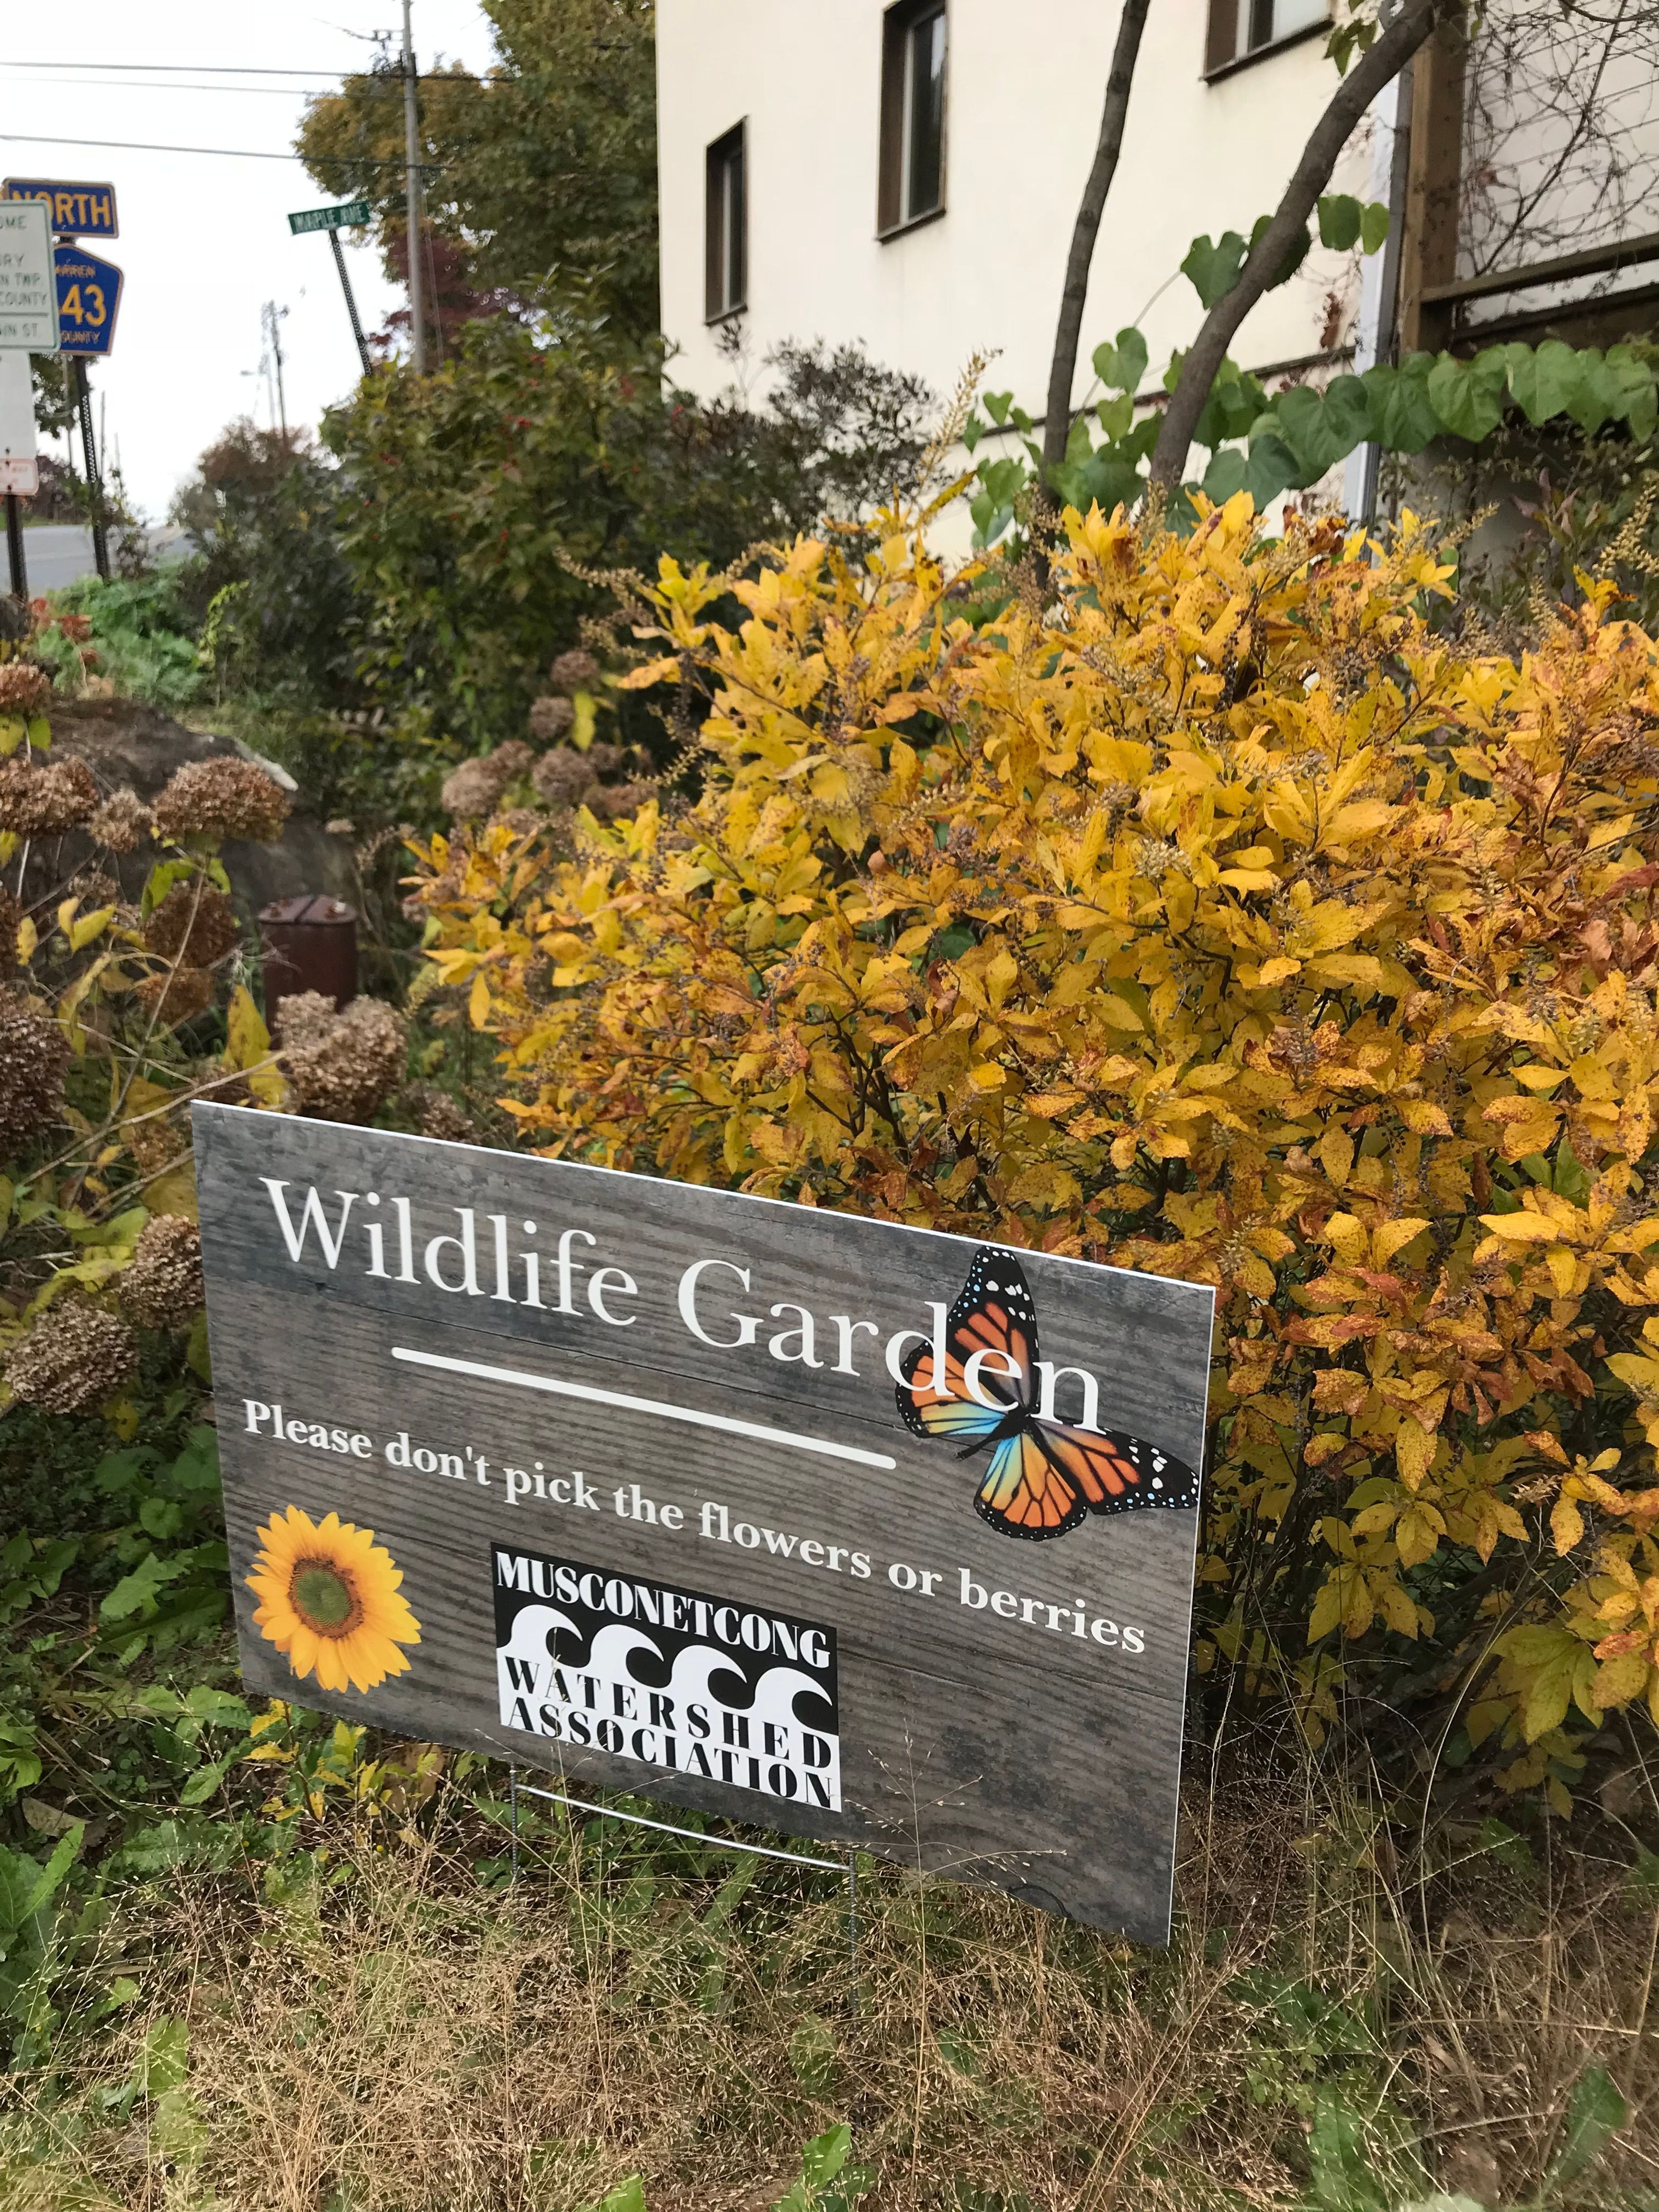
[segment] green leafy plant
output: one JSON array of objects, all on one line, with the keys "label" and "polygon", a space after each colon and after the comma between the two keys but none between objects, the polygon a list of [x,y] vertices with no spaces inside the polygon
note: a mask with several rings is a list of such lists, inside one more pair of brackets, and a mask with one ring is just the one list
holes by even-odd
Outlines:
[{"label": "green leafy plant", "polygon": [[42,632],[39,655],[56,672],[61,688],[73,693],[92,676],[105,680],[121,693],[168,712],[177,712],[199,699],[206,688],[198,659],[196,636],[198,618],[193,607],[190,568],[172,562],[136,579],[83,579],[51,595],[52,617],[80,617],[79,642],[55,621]]},{"label": "green leafy plant", "polygon": [[[1659,416],[1653,349],[1637,343],[1577,349],[1548,338],[1535,346],[1515,342],[1486,348],[1469,358],[1419,351],[1317,387],[1296,384],[1275,395],[1231,360],[1222,362],[1195,428],[1196,441],[1211,453],[1202,480],[1186,487],[1220,503],[1244,489],[1260,510],[1284,492],[1311,486],[1362,444],[1375,443],[1389,455],[1411,458],[1445,437],[1479,446],[1508,418],[1534,430],[1569,424],[1586,441],[1616,425],[1638,446],[1652,438]],[[1142,495],[1161,417],[1144,409],[1147,345],[1133,326],[1095,350],[1092,365],[1107,396],[1073,420],[1062,460],[1044,471],[1031,421],[1007,393],[987,394],[963,435],[970,454],[994,429],[1018,433],[1024,456],[1000,449],[978,462],[969,500],[976,548],[994,545],[1012,528],[1039,482],[1067,505],[1133,506]],[[1269,218],[1261,217],[1248,239],[1236,231],[1194,239],[1181,264],[1206,312],[1229,292]],[[1345,195],[1328,195],[1317,204],[1320,242],[1332,250],[1377,252],[1388,235],[1387,209]],[[1312,242],[1307,232],[1273,283],[1288,282]],[[1174,392],[1184,356],[1176,352],[1162,378],[1165,391]],[[1190,498],[1181,499],[1170,512],[1183,527],[1191,524]]]},{"label": "green leafy plant", "polygon": [[[501,318],[469,324],[441,370],[422,379],[391,373],[365,380],[351,404],[329,417],[324,433],[343,472],[342,546],[358,596],[357,667],[368,696],[392,720],[398,745],[431,737],[465,747],[520,735],[552,654],[579,642],[582,622],[615,607],[599,573],[653,567],[662,550],[726,562],[757,539],[836,515],[850,524],[897,485],[912,485],[927,440],[929,394],[919,380],[879,368],[852,348],[780,347],[767,401],[753,407],[734,392],[711,403],[673,388],[660,348],[624,349],[611,333],[571,332],[552,343],[550,329]],[[655,732],[654,720],[642,717],[636,735]]]},{"label": "green leafy plant", "polygon": [[[772,2212],[847,2212],[870,2193],[875,2185],[874,2169],[851,2160],[852,2130],[843,2123],[828,2129],[805,2143],[801,2152],[801,2172],[774,2205]],[[617,2185],[602,2199],[579,2208],[579,2212],[648,2212],[647,2194],[641,2177],[635,2173]]]},{"label": "green leafy plant", "polygon": [[1580,2071],[1570,2093],[1560,2140],[1547,2169],[1537,2202],[1541,2205],[1577,2179],[1598,2160],[1628,2117],[1628,2107],[1622,2094],[1603,2065],[1593,2062]]},{"label": "green leafy plant", "polygon": [[774,2206],[774,2212],[846,2212],[874,2189],[876,2176],[873,2168],[851,2160],[852,2131],[848,2124],[838,2124],[810,2140],[803,2148],[801,2173]]}]

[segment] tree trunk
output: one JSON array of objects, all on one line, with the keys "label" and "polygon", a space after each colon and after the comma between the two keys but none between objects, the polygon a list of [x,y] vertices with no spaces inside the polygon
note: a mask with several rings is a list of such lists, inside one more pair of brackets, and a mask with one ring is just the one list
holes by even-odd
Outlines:
[{"label": "tree trunk", "polygon": [[1462,14],[1461,0],[1408,0],[1347,75],[1310,136],[1275,214],[1231,290],[1210,310],[1186,359],[1167,410],[1151,463],[1150,486],[1167,493],[1181,482],[1195,428],[1233,336],[1302,237],[1340,155],[1366,109],[1444,19]]},{"label": "tree trunk", "polygon": [[1091,262],[1103,210],[1118,162],[1137,57],[1151,0],[1124,0],[1106,91],[1097,150],[1079,210],[1067,261],[1048,390],[1042,450],[1044,473],[1064,459],[1071,424],[1073,386]]}]

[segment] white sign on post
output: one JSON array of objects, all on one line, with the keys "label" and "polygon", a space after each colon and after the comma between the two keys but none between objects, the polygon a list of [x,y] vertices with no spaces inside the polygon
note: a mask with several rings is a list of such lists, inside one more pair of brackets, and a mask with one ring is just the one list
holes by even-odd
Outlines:
[{"label": "white sign on post", "polygon": [[23,350],[0,349],[0,492],[33,497],[39,491],[39,470],[30,356]]},{"label": "white sign on post", "polygon": [[60,350],[54,253],[48,208],[40,201],[0,202],[0,350],[57,354]]}]

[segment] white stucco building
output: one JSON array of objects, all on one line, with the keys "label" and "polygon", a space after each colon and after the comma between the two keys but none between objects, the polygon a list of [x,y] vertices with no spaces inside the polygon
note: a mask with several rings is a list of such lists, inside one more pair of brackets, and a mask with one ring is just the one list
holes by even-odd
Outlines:
[{"label": "white stucco building", "polygon": [[[732,383],[733,325],[754,368],[779,340],[858,339],[876,361],[921,374],[945,394],[976,348],[999,349],[985,381],[1041,416],[1066,250],[1097,135],[1118,9],[1103,0],[658,0],[662,325],[679,349],[674,373],[706,393]],[[1203,312],[1179,265],[1195,234],[1242,231],[1274,205],[1336,78],[1323,50],[1326,0],[1155,0],[1146,30],[1120,167],[1095,257],[1076,394],[1084,397],[1093,346],[1137,321],[1149,337],[1155,379],[1173,348],[1190,343]],[[1244,367],[1313,366],[1350,336],[1359,284],[1353,259],[1314,252],[1297,277],[1257,306],[1235,350]],[[1370,158],[1354,146],[1334,186],[1369,191]]]},{"label": "white stucco building", "polygon": [[[944,396],[977,348],[997,351],[984,382],[1041,418],[1067,247],[1097,138],[1119,10],[1114,0],[657,0],[662,313],[681,380],[704,394],[763,378],[766,353],[782,340],[859,341],[875,361],[921,375]],[[1234,343],[1235,359],[1259,374],[1321,380],[1401,347],[1462,349],[1510,337],[1606,345],[1659,319],[1659,73],[1650,9],[1566,20],[1551,0],[1489,0],[1468,47],[1439,33],[1353,134],[1328,188],[1391,205],[1390,247],[1368,262],[1315,248],[1295,277],[1258,303]],[[1195,235],[1243,232],[1275,204],[1338,78],[1324,50],[1331,0],[1152,0],[1120,162],[1095,254],[1073,404],[1089,397],[1093,347],[1133,322],[1147,336],[1153,390],[1172,349],[1191,343],[1203,309],[1179,266]]]}]

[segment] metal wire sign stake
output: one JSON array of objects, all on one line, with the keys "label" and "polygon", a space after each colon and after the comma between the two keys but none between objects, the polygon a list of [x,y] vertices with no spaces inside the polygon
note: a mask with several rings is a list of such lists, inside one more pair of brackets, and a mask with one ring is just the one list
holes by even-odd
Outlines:
[{"label": "metal wire sign stake", "polygon": [[844,1875],[848,1885],[848,1929],[853,2012],[859,2011],[857,1878],[856,1852],[850,1849],[845,1860],[819,1858],[799,1852],[742,1842],[603,1806],[562,1793],[519,1783],[516,1765],[509,1765],[509,1802],[511,1842],[511,1881],[516,1884],[520,1870],[519,1801],[521,1796],[552,1802],[597,1819],[611,1819],[685,1838],[709,1849],[778,1860],[817,1870],[831,1871]]}]

